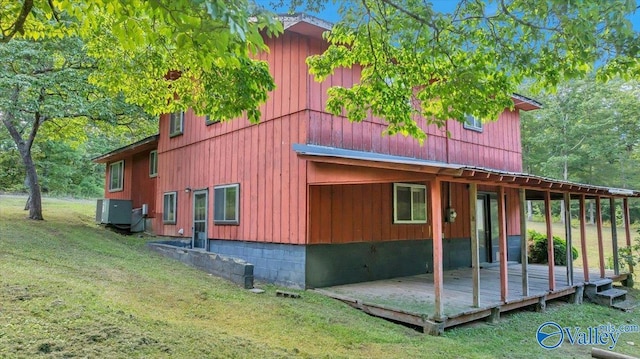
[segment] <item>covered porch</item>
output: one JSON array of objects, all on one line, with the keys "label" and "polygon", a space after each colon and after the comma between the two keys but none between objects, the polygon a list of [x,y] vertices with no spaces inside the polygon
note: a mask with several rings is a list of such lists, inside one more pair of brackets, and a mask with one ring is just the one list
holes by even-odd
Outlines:
[{"label": "covered porch", "polygon": [[[556,290],[549,290],[548,269],[546,265],[529,264],[527,272],[523,275],[522,267],[518,264],[509,264],[508,268],[509,288],[506,300],[501,299],[500,267],[480,268],[479,273],[483,283],[477,294],[474,289],[474,272],[471,268],[444,271],[441,303],[443,307],[442,317],[435,318],[436,303],[434,274],[426,274],[375,281],[335,286],[315,290],[319,293],[342,301],[372,315],[423,328],[427,332],[435,334],[447,328],[481,319],[497,320],[502,313],[521,308],[533,306],[538,310],[543,310],[548,300],[563,298],[572,302],[582,302],[582,288],[587,282],[584,277],[582,268],[576,271],[571,285],[567,284],[566,266],[554,266]],[[621,282],[627,278],[627,274],[615,275],[612,270],[605,270],[606,278]],[[600,278],[599,270],[590,270],[590,278]],[[528,294],[523,285],[526,277],[528,284]],[[473,304],[477,297],[478,304]]]},{"label": "covered porch", "polygon": [[[424,232],[429,238],[430,249],[426,273],[363,283],[323,286],[322,292],[375,315],[423,327],[426,331],[436,334],[448,327],[483,318],[496,318],[502,312],[533,305],[543,309],[547,300],[571,296],[574,301],[581,302],[584,286],[608,278],[617,281],[625,281],[633,269],[620,262],[618,255],[618,232],[616,224],[616,206],[620,204],[624,226],[620,245],[631,246],[631,237],[628,199],[640,195],[637,191],[573,183],[520,173],[474,167],[311,145],[294,145],[294,149],[300,157],[314,163],[308,179],[309,187],[348,184],[386,183],[419,181],[426,183],[428,219],[428,230]],[[581,268],[573,268],[574,258],[571,250],[566,251],[566,266],[555,266],[553,240],[547,240],[548,265],[532,265],[528,263],[527,223],[525,205],[527,200],[543,200],[547,239],[557,235],[565,237],[569,249],[576,240],[581,242]],[[455,224],[468,240],[470,256],[467,266],[456,270],[448,270],[444,262],[454,254],[445,252],[445,234],[451,224]],[[586,201],[595,202],[598,249],[598,263],[589,263],[586,242]],[[484,242],[487,222],[481,217],[479,193],[491,191],[495,211],[491,215],[497,220],[491,224],[496,242]],[[566,209],[564,220],[566,233],[553,233],[551,203],[560,200]],[[604,253],[602,201],[609,201],[612,253]],[[520,236],[518,259],[510,255],[509,236]],[[452,216],[451,188],[456,189],[454,202],[464,205],[464,210]],[[578,219],[579,238],[571,238],[572,219]],[[578,203],[580,212],[572,217],[571,208],[572,200]],[[605,270],[605,258],[610,256],[613,261],[613,270]],[[484,266],[486,257],[491,259],[491,266]]]}]

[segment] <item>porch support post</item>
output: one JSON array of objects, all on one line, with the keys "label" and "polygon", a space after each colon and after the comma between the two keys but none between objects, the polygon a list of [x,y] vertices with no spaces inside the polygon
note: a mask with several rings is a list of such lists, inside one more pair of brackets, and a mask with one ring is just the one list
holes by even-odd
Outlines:
[{"label": "porch support post", "polygon": [[613,258],[614,275],[619,275],[618,245],[616,217],[615,204],[615,198],[610,196],[610,210],[611,232],[612,236]]},{"label": "porch support post", "polygon": [[583,270],[584,282],[590,282],[589,273],[588,260],[587,256],[586,237],[586,219],[585,200],[585,196],[583,193],[580,197],[579,207],[580,207],[579,213],[580,217],[580,230],[581,250]]},{"label": "porch support post", "polygon": [[508,251],[507,242],[506,224],[505,205],[505,191],[503,186],[499,186],[498,195],[498,211],[499,233],[499,251],[500,271],[501,293],[501,302],[506,302],[508,294],[508,271],[507,262],[508,258],[507,255]]},{"label": "porch support post", "polygon": [[528,264],[528,245],[527,238],[528,240],[527,225],[526,202],[526,191],[523,187],[519,189],[520,209],[520,220],[521,242],[521,251],[522,293],[523,296],[529,296],[529,287]]},{"label": "porch support post", "polygon": [[430,192],[432,232],[433,241],[433,270],[435,302],[434,315],[435,319],[438,320],[442,318],[444,310],[443,309],[442,295],[443,289],[443,260],[442,229],[441,186],[441,180],[437,178],[431,181]]},{"label": "porch support post", "polygon": [[[623,213],[625,230],[626,244],[627,248],[631,247],[631,243],[630,218],[629,209],[628,198],[625,197],[623,200]],[[633,266],[629,264],[629,273],[633,273]]]},{"label": "porch support post", "polygon": [[572,244],[571,221],[571,202],[570,193],[564,193],[565,220],[565,227],[566,249],[566,262],[567,286],[573,286],[573,263]]},{"label": "porch support post", "polygon": [[598,240],[599,260],[600,277],[605,279],[605,265],[603,244],[602,223],[601,203],[601,199],[598,195],[595,200],[596,204],[596,214],[597,236]]},{"label": "porch support post", "polygon": [[555,262],[554,258],[553,241],[552,224],[551,201],[550,191],[546,191],[544,196],[545,214],[547,240],[548,268],[548,272],[549,290],[554,292],[555,288],[554,263]]},{"label": "porch support post", "polygon": [[473,307],[479,307],[480,303],[479,291],[480,287],[480,273],[479,250],[479,242],[477,232],[477,221],[476,217],[477,211],[477,184],[473,183],[469,184],[470,222],[471,249],[472,261],[472,270],[473,292]]}]

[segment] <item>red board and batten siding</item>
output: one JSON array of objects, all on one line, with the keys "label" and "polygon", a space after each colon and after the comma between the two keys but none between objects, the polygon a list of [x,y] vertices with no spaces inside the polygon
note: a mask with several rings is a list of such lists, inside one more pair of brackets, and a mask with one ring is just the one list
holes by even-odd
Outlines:
[{"label": "red board and batten siding", "polygon": [[[276,85],[276,89],[268,94],[268,101],[259,107],[261,114],[260,122],[265,122],[304,110],[308,107],[305,100],[307,91],[308,71],[305,63],[307,48],[307,39],[288,32],[285,32],[279,39],[265,38],[265,44],[271,48],[270,52],[259,54],[258,59],[267,62]],[[160,126],[161,137],[159,140],[158,151],[163,152],[184,146],[214,137],[233,132],[251,126],[251,124],[245,116],[202,128],[199,123],[205,121],[190,110],[185,115],[184,134],[167,141],[168,127],[168,121],[161,121]],[[160,117],[163,118],[168,117],[168,114]],[[189,123],[196,122],[195,126]]]},{"label": "red board and batten siding", "polygon": [[[268,38],[264,41],[270,49],[269,53],[261,53],[257,58],[267,62],[276,84],[276,90],[270,93],[268,101],[259,108],[262,114],[260,125],[251,125],[246,117],[205,126],[204,119],[189,111],[185,115],[184,134],[172,138],[168,138],[168,115],[161,116],[158,154],[159,164],[159,180],[157,200],[161,205],[164,193],[174,191],[178,192],[177,224],[173,225],[163,225],[160,215],[155,225],[164,235],[177,236],[180,228],[184,231],[183,236],[191,237],[192,195],[183,191],[187,186],[194,190],[209,189],[209,238],[288,243],[304,243],[306,231],[306,162],[298,158],[291,150],[292,143],[305,143],[307,136],[307,95],[308,71],[305,62],[308,52],[308,38],[288,32],[276,39]],[[213,225],[213,186],[232,183],[240,183],[240,226]]]},{"label": "red board and batten siding", "polygon": [[[214,133],[210,137],[188,145],[158,152],[158,189],[156,201],[162,205],[164,193],[177,191],[177,223],[173,225],[163,225],[161,215],[156,220],[155,227],[161,235],[179,236],[178,231],[182,228],[184,238],[192,235],[192,219],[193,191],[205,189],[209,192],[208,213],[208,237],[216,239],[233,239],[264,242],[293,243],[300,244],[305,242],[306,224],[306,162],[292,153],[291,144],[304,141],[306,137],[305,111],[215,135],[217,126],[227,126],[229,123],[218,123],[207,126],[203,118],[188,112],[185,121],[185,134],[172,138],[167,136],[168,116],[161,116],[161,136],[160,143],[173,141],[186,136],[192,131]],[[213,225],[213,186],[240,183],[240,225]],[[184,191],[188,187],[192,190],[188,193]]]},{"label": "red board and batten siding", "polygon": [[[417,121],[429,136],[422,146],[413,138],[400,135],[390,136],[382,136],[383,131],[387,128],[385,122],[371,116],[359,123],[353,123],[340,116],[334,116],[326,113],[327,89],[332,86],[350,87],[359,81],[360,67],[336,69],[334,73],[321,83],[314,81],[312,76],[308,75],[310,80],[308,94],[311,114],[308,143],[357,150],[368,151],[452,163],[484,167],[509,171],[522,171],[519,112],[505,109],[497,121],[485,123],[482,132],[465,129],[462,123],[450,120],[444,128],[438,128],[434,125],[425,126],[423,118]],[[323,40],[309,39],[309,54],[320,54],[328,47]],[[447,139],[447,130],[452,135]]]},{"label": "red board and batten siding", "polygon": [[[431,238],[431,216],[428,212],[428,224],[393,224],[393,183],[367,183],[361,184],[316,185],[309,186],[309,244],[330,243],[334,244],[372,241],[411,240]],[[451,190],[451,207],[456,209],[458,215],[454,223],[443,223],[444,239],[470,238],[469,191],[467,184],[444,182],[442,192],[443,211],[449,204],[448,191]],[[507,188],[505,192],[507,197],[506,210],[508,214],[507,235],[520,235],[518,189]],[[411,180],[413,174],[399,174],[399,181]],[[494,192],[497,188],[483,187],[483,190]],[[407,182],[428,185],[428,182],[414,181]]]},{"label": "red board and batten siding", "polygon": [[[105,198],[110,199],[119,199],[132,200],[132,208],[140,208],[144,204],[149,205],[149,217],[154,217],[156,212],[155,199],[156,183],[156,179],[149,176],[149,151],[144,152],[112,161],[106,164],[105,189]],[[125,161],[124,162],[123,191],[109,191],[110,167],[111,164],[121,160]]]},{"label": "red board and batten siding", "polygon": [[[422,147],[414,139],[400,136],[381,136],[386,125],[378,119],[371,118],[357,124],[324,112],[328,87],[338,85],[349,86],[358,80],[360,68],[341,69],[323,83],[316,83],[308,72],[305,60],[308,55],[319,53],[325,46],[321,40],[286,32],[279,39],[265,39],[271,52],[258,55],[260,60],[267,61],[278,88],[270,94],[267,103],[261,106],[262,117],[260,125],[252,125],[244,118],[206,126],[203,118],[189,111],[185,114],[184,134],[172,138],[168,137],[168,114],[161,117],[158,150],[158,176],[156,202],[161,213],[164,193],[174,191],[178,193],[177,224],[163,226],[160,214],[154,224],[162,235],[177,236],[181,227],[184,237],[191,237],[193,192],[185,193],[185,188],[209,190],[208,236],[212,238],[301,244],[307,242],[307,220],[327,224],[338,218],[343,211],[352,223],[348,226],[309,225],[309,242],[331,240],[342,242],[370,238],[376,240],[418,237],[425,238],[424,229],[416,230],[416,226],[386,226],[375,211],[391,211],[390,192],[379,183],[360,186],[310,186],[307,199],[307,163],[290,150],[293,143],[309,143],[420,158],[439,161],[484,166],[507,170],[520,170],[519,134],[505,135],[504,131],[518,131],[518,112],[505,112],[500,121],[486,125],[481,134],[450,125],[455,133],[448,141],[445,130],[432,126],[423,126],[430,136]],[[213,225],[213,186],[240,183],[240,226]],[[338,199],[343,207],[327,209],[325,196]],[[464,230],[451,229],[451,236],[465,235]],[[332,237],[313,233],[330,229]],[[371,202],[369,193],[386,202]],[[390,213],[379,213],[387,219]]]}]

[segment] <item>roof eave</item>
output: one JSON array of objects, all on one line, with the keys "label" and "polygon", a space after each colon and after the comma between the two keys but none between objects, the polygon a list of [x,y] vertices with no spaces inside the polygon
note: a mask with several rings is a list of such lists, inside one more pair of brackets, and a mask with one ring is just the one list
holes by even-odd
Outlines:
[{"label": "roof eave", "polygon": [[152,147],[153,144],[157,145],[159,134],[155,134],[141,140],[125,146],[121,147],[109,152],[96,157],[91,159],[94,163],[106,163],[110,162],[114,159],[126,153],[129,154],[133,154],[143,150],[148,147]]},{"label": "roof eave", "polygon": [[524,111],[528,111],[535,110],[543,108],[543,104],[535,100],[525,96],[513,92],[511,96],[514,102],[515,107],[519,109]]}]

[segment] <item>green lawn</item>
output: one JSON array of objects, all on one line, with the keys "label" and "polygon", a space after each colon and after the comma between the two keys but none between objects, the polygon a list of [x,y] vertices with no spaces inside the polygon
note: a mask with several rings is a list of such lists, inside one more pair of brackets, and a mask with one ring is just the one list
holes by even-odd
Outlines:
[{"label": "green lawn", "polygon": [[[596,225],[586,224],[586,238],[587,256],[589,268],[599,269],[599,255]],[[603,251],[606,268],[612,269],[613,257],[611,225],[607,223],[603,225]],[[579,223],[575,218],[572,222],[572,244],[578,251],[579,257],[573,261],[575,267],[583,268],[581,239],[580,234]],[[552,229],[553,235],[565,239],[565,228],[564,224],[557,222],[552,222]],[[533,229],[541,233],[546,234],[546,224],[543,222],[527,222],[527,230]],[[618,243],[619,249],[626,245],[625,227],[620,226],[616,226],[617,232]],[[632,239],[638,236],[636,228],[632,227],[631,231]],[[626,271],[629,269],[621,263],[620,271]]]},{"label": "green lawn", "polygon": [[[22,208],[25,198],[0,196],[0,357],[14,358],[49,357],[173,357],[177,358],[234,357],[316,357],[409,358],[413,357],[546,358],[586,357],[591,346],[572,346],[567,343],[552,352],[541,349],[534,338],[539,325],[551,319],[565,326],[593,326],[601,324],[640,324],[637,313],[628,314],[589,304],[579,306],[559,304],[550,306],[546,313],[520,312],[506,316],[497,324],[478,323],[447,331],[443,337],[431,337],[352,309],[341,303],[310,292],[303,292],[301,299],[275,297],[277,287],[261,285],[267,293],[253,294],[228,282],[149,252],[144,247],[145,238],[119,235],[93,224],[94,202],[45,198],[45,222],[28,221]],[[615,351],[637,355],[640,351],[640,333],[622,335]]]}]

